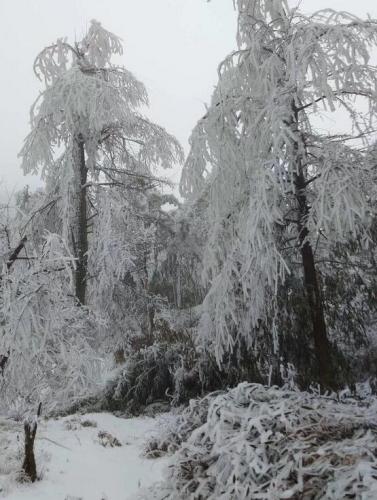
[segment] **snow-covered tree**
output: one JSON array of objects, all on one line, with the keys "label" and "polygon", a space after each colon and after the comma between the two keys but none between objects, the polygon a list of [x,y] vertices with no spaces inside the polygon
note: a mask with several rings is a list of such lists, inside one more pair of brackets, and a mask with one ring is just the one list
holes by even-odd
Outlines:
[{"label": "snow-covered tree", "polygon": [[96,343],[98,336],[93,334],[99,328],[98,319],[86,308],[74,307],[74,300],[70,290],[73,279],[71,262],[73,258],[61,238],[54,234],[46,234],[43,246],[36,248],[29,244],[27,250],[27,256],[22,252],[22,259],[14,265],[10,271],[3,274],[1,282],[1,295],[0,304],[1,324],[0,351],[8,354],[8,359],[0,380],[1,412],[21,414],[41,400],[47,412],[58,406],[62,408],[87,396],[101,385],[103,358],[99,353]]},{"label": "snow-covered tree", "polygon": [[61,230],[63,238],[68,241],[76,260],[75,271],[75,291],[78,303],[86,304],[87,273],[89,241],[88,232],[88,219],[96,217],[97,209],[92,205],[91,192],[102,186],[116,186],[129,188],[133,180],[143,178],[146,185],[155,182],[151,169],[155,167],[167,168],[182,160],[182,151],[177,141],[162,128],[152,123],[137,110],[141,107],[148,104],[146,89],[128,70],[113,63],[112,57],[123,53],[121,39],[107,31],[96,21],[92,21],[90,28],[82,40],[71,46],[65,38],[44,49],[37,57],[34,64],[34,72],[47,86],[31,108],[31,130],[21,151],[22,165],[25,173],[40,173],[45,180],[47,193],[54,196],[60,208]]},{"label": "snow-covered tree", "polygon": [[99,317],[86,307],[76,307],[73,293],[74,279],[73,267],[74,257],[64,239],[56,233],[48,231],[49,225],[53,225],[55,217],[47,212],[54,205],[46,204],[43,191],[32,193],[26,190],[15,197],[16,202],[1,207],[0,218],[1,273],[0,282],[0,412],[19,416],[41,401],[47,412],[58,406],[62,408],[88,396],[91,392],[97,390],[102,382],[104,357],[98,342],[102,325]]},{"label": "snow-covered tree", "polygon": [[[317,270],[317,258],[325,258],[329,245],[357,238],[365,243],[369,207],[364,187],[369,182],[372,164],[362,150],[370,140],[377,112],[376,69],[369,61],[370,49],[377,44],[377,23],[371,20],[363,21],[350,14],[326,9],[308,17],[290,8],[285,0],[238,0],[238,48],[219,65],[219,82],[206,115],[199,121],[191,136],[191,151],[182,175],[181,190],[185,197],[196,196],[205,189],[209,192],[209,237],[204,265],[206,281],[211,285],[206,300],[201,331],[215,334],[218,360],[243,336],[253,345],[260,323],[270,321],[276,351],[279,339],[274,322],[279,287],[294,267],[302,274],[308,308],[308,326],[311,330],[321,384],[326,387],[335,386],[324,309],[325,303]],[[318,131],[318,117],[340,110],[349,122],[349,132],[343,135],[332,135]]]},{"label": "snow-covered tree", "polygon": [[182,160],[182,150],[175,139],[140,113],[139,108],[147,104],[146,88],[125,69],[112,64],[111,57],[123,53],[120,40],[93,21],[87,35],[73,46],[63,39],[43,50],[35,60],[34,70],[47,86],[31,109],[31,131],[21,152],[24,172],[41,173],[46,187],[33,194],[27,190],[19,194],[9,222],[1,233],[4,261],[0,301],[1,332],[0,353],[6,361],[0,385],[0,396],[4,407],[19,406],[22,410],[40,398],[48,412],[57,398],[62,407],[86,397],[103,381],[103,367],[135,325],[136,331],[147,315],[147,308],[150,298],[146,283],[146,259],[152,259],[158,231],[153,199],[164,198],[159,189],[165,181],[158,177],[161,168],[166,168]]},{"label": "snow-covered tree", "polygon": [[156,189],[146,189],[144,179],[138,182],[133,181],[135,189],[139,183],[139,189],[127,190],[117,187],[111,188],[111,197],[108,192],[109,188],[101,188],[97,194],[95,205],[99,215],[92,227],[92,243],[89,253],[89,265],[91,282],[89,300],[91,304],[106,320],[108,327],[107,344],[113,342],[112,350],[125,348],[136,337],[145,335],[149,340],[153,329],[153,312],[160,299],[151,286],[155,269],[158,265],[162,245],[166,245],[169,236],[170,215],[159,206],[164,203],[165,198],[169,198]]}]

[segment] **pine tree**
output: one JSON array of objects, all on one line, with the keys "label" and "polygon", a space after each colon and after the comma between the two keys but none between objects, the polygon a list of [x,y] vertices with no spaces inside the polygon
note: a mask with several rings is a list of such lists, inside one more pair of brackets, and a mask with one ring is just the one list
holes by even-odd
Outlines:
[{"label": "pine tree", "polygon": [[59,201],[63,237],[69,243],[76,260],[75,275],[75,293],[79,304],[85,304],[87,299],[88,252],[90,243],[88,233],[88,220],[96,216],[96,210],[91,200],[92,193],[101,186],[116,186],[128,189],[133,180],[143,178],[146,184],[155,182],[151,167],[169,167],[182,160],[182,151],[177,141],[164,130],[141,115],[138,109],[148,103],[145,87],[127,70],[112,63],[112,56],[121,55],[123,51],[120,39],[106,30],[97,21],[92,21],[88,32],[81,41],[71,45],[64,39],[60,39],[54,44],[44,49],[37,57],[34,64],[34,72],[47,86],[31,108],[31,130],[21,151],[22,165],[25,173],[40,173],[45,180],[48,195],[54,194]]}]

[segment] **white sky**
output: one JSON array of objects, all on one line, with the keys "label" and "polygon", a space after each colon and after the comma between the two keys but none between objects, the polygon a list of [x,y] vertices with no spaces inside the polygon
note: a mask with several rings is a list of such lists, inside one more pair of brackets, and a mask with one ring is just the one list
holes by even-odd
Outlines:
[{"label": "white sky", "polygon": [[[205,0],[0,0],[0,174],[0,183],[9,191],[21,188],[26,182],[33,186],[38,185],[38,178],[24,178],[19,166],[18,152],[29,129],[28,116],[30,106],[43,87],[33,74],[32,65],[35,57],[40,50],[60,37],[66,36],[70,39],[81,38],[92,18],[99,20],[106,28],[124,39],[124,54],[121,63],[130,70],[148,87],[151,104],[148,116],[164,127],[178,138],[187,151],[190,131],[204,112],[217,79],[216,69],[218,64],[225,55],[235,48],[236,17],[232,0],[213,0],[209,3]],[[308,13],[323,8],[347,10],[363,17],[368,13],[377,19],[377,0],[301,0],[301,10]],[[296,5],[297,1],[289,0],[290,5]],[[174,178],[179,179],[179,172],[175,172]]]}]

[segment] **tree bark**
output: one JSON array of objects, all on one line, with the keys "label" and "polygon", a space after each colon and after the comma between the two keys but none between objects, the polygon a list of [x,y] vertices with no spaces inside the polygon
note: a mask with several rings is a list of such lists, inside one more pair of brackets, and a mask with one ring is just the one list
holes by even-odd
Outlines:
[{"label": "tree bark", "polygon": [[20,253],[25,246],[25,245],[27,241],[27,237],[25,235],[21,240],[19,244],[13,251],[9,257],[9,258],[7,262],[7,269],[9,270],[17,259]]},{"label": "tree bark", "polygon": [[319,382],[324,389],[335,388],[336,384],[333,375],[331,355],[331,346],[328,339],[325,319],[324,314],[323,300],[318,281],[317,274],[312,246],[307,238],[309,233],[307,226],[307,219],[309,212],[309,208],[305,191],[306,187],[306,180],[304,176],[302,167],[300,162],[295,181],[296,193],[296,197],[298,202],[299,216],[299,221],[298,225],[299,235],[300,251],[302,260],[304,279],[304,284],[311,316],[313,340],[318,367]]},{"label": "tree bark", "polygon": [[332,366],[331,345],[328,339],[326,324],[325,320],[323,300],[318,280],[317,273],[312,245],[308,239],[309,231],[307,224],[310,211],[310,207],[307,200],[307,181],[303,165],[303,160],[302,156],[304,153],[300,152],[299,141],[300,141],[305,151],[305,140],[300,131],[299,124],[299,112],[293,100],[292,105],[292,129],[293,133],[297,134],[298,138],[294,143],[295,171],[294,178],[295,190],[295,194],[298,206],[298,234],[304,277],[304,285],[311,317],[312,329],[312,334],[318,371],[318,376],[321,387],[325,389],[332,389],[336,388],[335,371]]},{"label": "tree bark", "polygon": [[37,478],[37,475],[35,458],[34,453],[34,442],[36,434],[37,428],[37,422],[33,420],[33,421],[26,420],[24,423],[25,440],[24,447],[25,445],[24,452],[25,454],[22,468],[25,474],[30,481],[34,483]]},{"label": "tree bark", "polygon": [[1,375],[4,376],[4,371],[7,363],[9,359],[10,354],[10,350],[9,349],[6,355],[0,354],[0,367]]},{"label": "tree bark", "polygon": [[88,243],[87,220],[87,198],[86,194],[87,174],[87,169],[85,159],[85,154],[84,141],[80,133],[74,140],[74,153],[76,176],[75,180],[76,184],[76,210],[73,235],[73,243],[76,260],[75,283],[75,292],[77,300],[80,305],[85,305],[86,301],[87,262]]},{"label": "tree bark", "polygon": [[25,440],[24,445],[25,454],[22,469],[27,477],[31,482],[35,482],[37,478],[37,472],[34,451],[34,443],[37,431],[38,419],[41,415],[42,407],[42,403],[39,403],[36,417],[26,419],[24,423]]}]

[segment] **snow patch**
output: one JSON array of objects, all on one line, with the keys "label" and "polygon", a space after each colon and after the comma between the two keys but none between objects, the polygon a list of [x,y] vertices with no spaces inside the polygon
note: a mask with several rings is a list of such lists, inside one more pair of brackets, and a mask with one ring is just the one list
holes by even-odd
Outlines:
[{"label": "snow patch", "polygon": [[[166,463],[165,459],[151,460],[142,457],[144,439],[152,434],[159,421],[151,418],[142,418],[122,419],[106,413],[97,414],[93,413],[78,418],[66,417],[55,420],[39,421],[35,447],[38,473],[43,477],[34,484],[19,484],[16,480],[22,461],[23,436],[21,424],[8,420],[0,420],[0,446],[2,453],[0,460],[0,497],[9,500],[64,500],[68,499],[97,500],[124,500],[138,491],[140,487],[146,487],[161,479],[162,469]],[[122,446],[108,447],[101,446],[98,436],[99,432],[104,432],[116,438]]]}]

